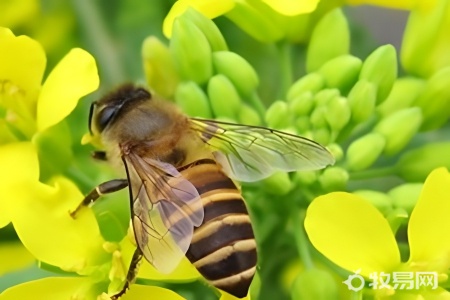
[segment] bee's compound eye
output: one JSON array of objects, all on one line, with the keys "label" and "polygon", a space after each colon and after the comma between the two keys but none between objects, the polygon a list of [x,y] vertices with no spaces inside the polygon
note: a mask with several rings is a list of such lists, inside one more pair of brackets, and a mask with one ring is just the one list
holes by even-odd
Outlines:
[{"label": "bee's compound eye", "polygon": [[105,106],[99,113],[96,121],[97,129],[101,132],[104,130],[111,121],[115,115],[119,108],[115,106]]}]

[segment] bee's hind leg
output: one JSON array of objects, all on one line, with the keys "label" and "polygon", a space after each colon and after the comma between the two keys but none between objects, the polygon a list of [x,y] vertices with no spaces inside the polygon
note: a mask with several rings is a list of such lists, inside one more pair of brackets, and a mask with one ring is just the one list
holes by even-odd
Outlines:
[{"label": "bee's hind leg", "polygon": [[112,296],[111,295],[111,300],[116,300],[118,299],[126,293],[129,288],[130,285],[135,281],[138,271],[143,255],[141,251],[138,247],[135,251],[131,260],[126,279],[126,281],[122,289],[117,293]]},{"label": "bee's hind leg", "polygon": [[103,195],[106,194],[118,191],[128,186],[128,179],[115,179],[103,183],[99,185],[88,194],[78,206],[75,210],[70,212],[71,218],[75,218],[77,213],[82,207],[87,206],[95,201]]}]

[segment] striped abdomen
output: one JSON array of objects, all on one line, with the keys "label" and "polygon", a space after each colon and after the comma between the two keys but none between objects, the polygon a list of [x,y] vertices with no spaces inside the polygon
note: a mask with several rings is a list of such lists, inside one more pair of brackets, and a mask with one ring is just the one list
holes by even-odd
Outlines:
[{"label": "striped abdomen", "polygon": [[220,167],[211,159],[200,160],[181,170],[181,174],[196,187],[201,197],[204,208],[204,219],[202,224],[195,229],[192,241],[186,255],[202,275],[214,286],[240,298],[246,296],[256,269],[257,256],[255,239],[247,210],[240,192],[232,180],[220,171]]}]

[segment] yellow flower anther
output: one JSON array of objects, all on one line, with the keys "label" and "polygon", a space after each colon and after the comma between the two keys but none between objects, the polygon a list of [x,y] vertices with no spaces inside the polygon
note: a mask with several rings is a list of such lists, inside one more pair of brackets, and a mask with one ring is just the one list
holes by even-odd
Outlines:
[{"label": "yellow flower anther", "polygon": [[60,266],[61,269],[65,271],[72,272],[79,272],[83,270],[87,265],[87,263],[85,259],[82,259],[69,265],[64,265]]},{"label": "yellow flower anther", "polygon": [[117,250],[116,252],[115,250],[112,256],[112,264],[109,276],[110,281],[114,281],[117,279],[121,281],[125,280],[127,272],[127,269],[123,261],[121,252]]},{"label": "yellow flower anther", "polygon": [[116,242],[111,242],[105,241],[102,246],[104,250],[108,253],[113,253],[118,250],[120,249],[119,244],[115,243]]}]

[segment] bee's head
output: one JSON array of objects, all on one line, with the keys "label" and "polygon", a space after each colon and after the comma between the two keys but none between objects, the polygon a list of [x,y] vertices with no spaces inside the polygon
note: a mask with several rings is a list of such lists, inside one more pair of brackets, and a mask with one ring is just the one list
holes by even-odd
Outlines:
[{"label": "bee's head", "polygon": [[92,134],[100,134],[109,126],[119,119],[121,115],[141,102],[146,101],[151,99],[151,94],[146,90],[144,88],[138,87],[132,84],[124,84],[119,88],[105,96],[98,101],[92,103],[90,108],[89,119],[89,129]]}]

